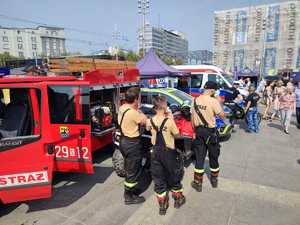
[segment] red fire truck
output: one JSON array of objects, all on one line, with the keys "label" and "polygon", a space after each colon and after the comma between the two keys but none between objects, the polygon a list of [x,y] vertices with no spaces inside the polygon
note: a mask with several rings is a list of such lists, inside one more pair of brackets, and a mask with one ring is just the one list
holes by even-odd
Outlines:
[{"label": "red fire truck", "polygon": [[51,197],[53,172],[70,172],[93,173],[92,152],[97,150],[112,142],[112,138],[115,128],[112,117],[117,113],[120,102],[126,90],[130,87],[138,85],[139,79],[139,73],[137,69],[102,69],[84,73],[81,77],[69,76],[9,76],[0,78],[0,194],[0,202],[6,203]]}]

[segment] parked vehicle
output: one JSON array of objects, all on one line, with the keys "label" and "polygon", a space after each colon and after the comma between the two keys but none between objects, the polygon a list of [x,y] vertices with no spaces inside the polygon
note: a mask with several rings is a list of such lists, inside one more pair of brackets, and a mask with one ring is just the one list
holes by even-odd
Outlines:
[{"label": "parked vehicle", "polygon": [[0,128],[0,202],[7,203],[51,197],[53,172],[70,172],[93,173],[92,153],[111,143],[115,129],[113,115],[117,114],[120,103],[124,96],[125,91],[130,87],[138,85],[139,73],[137,69],[119,69],[111,69],[97,70],[85,73],[81,77],[69,76],[8,76],[0,79],[0,91],[5,99],[1,100]]},{"label": "parked vehicle", "polygon": [[[232,87],[234,82],[233,77],[227,74],[222,70],[216,66],[208,65],[181,65],[177,66],[172,66],[175,68],[182,71],[191,73],[190,75],[178,78],[177,88],[193,96],[197,96],[201,94],[202,89],[207,81],[212,81],[217,83],[220,89],[220,96],[224,95],[227,93],[222,91],[228,89]],[[239,89],[240,93],[244,96],[248,96],[248,91],[243,89]]]}]

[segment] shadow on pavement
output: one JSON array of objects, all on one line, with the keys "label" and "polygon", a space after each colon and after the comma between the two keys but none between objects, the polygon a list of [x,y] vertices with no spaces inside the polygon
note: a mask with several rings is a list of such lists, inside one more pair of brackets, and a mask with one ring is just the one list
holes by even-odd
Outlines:
[{"label": "shadow on pavement", "polygon": [[282,126],[278,124],[273,123],[269,123],[268,126],[272,128],[275,128],[279,130],[282,130]]},{"label": "shadow on pavement", "polygon": [[59,178],[55,177],[55,186],[53,189],[53,194],[51,198],[46,200],[37,200],[28,202],[27,204],[29,208],[28,212],[50,209],[65,207],[75,202],[90,191],[94,186],[96,184],[100,183],[104,183],[107,178],[112,174],[113,170],[111,167],[94,167],[95,174],[77,174],[73,173],[67,174],[59,174]]},{"label": "shadow on pavement", "polygon": [[246,122],[243,120],[238,120],[235,125],[238,125],[239,129],[246,130],[248,129]]},{"label": "shadow on pavement", "polygon": [[[88,193],[96,184],[103,183],[108,179],[113,172],[113,168],[109,165],[101,165],[102,162],[111,157],[112,153],[111,146],[109,146],[93,154],[93,162],[95,163],[94,170],[94,174],[68,173],[55,173],[53,180],[53,191],[51,199],[44,199],[25,202],[29,208],[28,212],[50,209],[65,207],[75,202]],[[12,204],[1,206],[0,211],[0,217],[8,214],[18,207],[21,203],[16,203]]]},{"label": "shadow on pavement", "polygon": [[14,203],[3,205],[0,202],[0,219],[3,216],[7,215],[16,209],[20,204],[21,203]]}]

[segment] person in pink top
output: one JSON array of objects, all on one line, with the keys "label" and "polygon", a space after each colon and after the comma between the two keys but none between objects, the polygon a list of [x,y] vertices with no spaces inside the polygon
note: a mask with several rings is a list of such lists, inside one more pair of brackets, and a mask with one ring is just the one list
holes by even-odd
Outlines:
[{"label": "person in pink top", "polygon": [[286,134],[289,134],[289,127],[292,114],[296,111],[296,97],[292,87],[287,87],[279,98],[279,107],[281,115],[281,121],[283,129]]}]

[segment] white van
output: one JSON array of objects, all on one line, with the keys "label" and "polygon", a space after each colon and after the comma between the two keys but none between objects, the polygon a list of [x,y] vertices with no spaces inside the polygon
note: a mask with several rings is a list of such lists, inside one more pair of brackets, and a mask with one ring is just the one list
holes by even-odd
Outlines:
[{"label": "white van", "polygon": [[[193,95],[198,95],[195,93],[199,92],[199,89],[203,89],[206,82],[208,81],[212,81],[216,82],[219,86],[221,88],[226,90],[227,89],[231,88],[233,85],[234,80],[232,76],[227,74],[221,69],[215,66],[211,65],[178,65],[174,66],[171,66],[178,70],[191,73],[191,78],[189,86],[191,90],[189,91]],[[244,96],[248,96],[248,91],[247,91],[243,89],[239,89],[240,93]],[[181,85],[179,80],[177,85]]]}]

